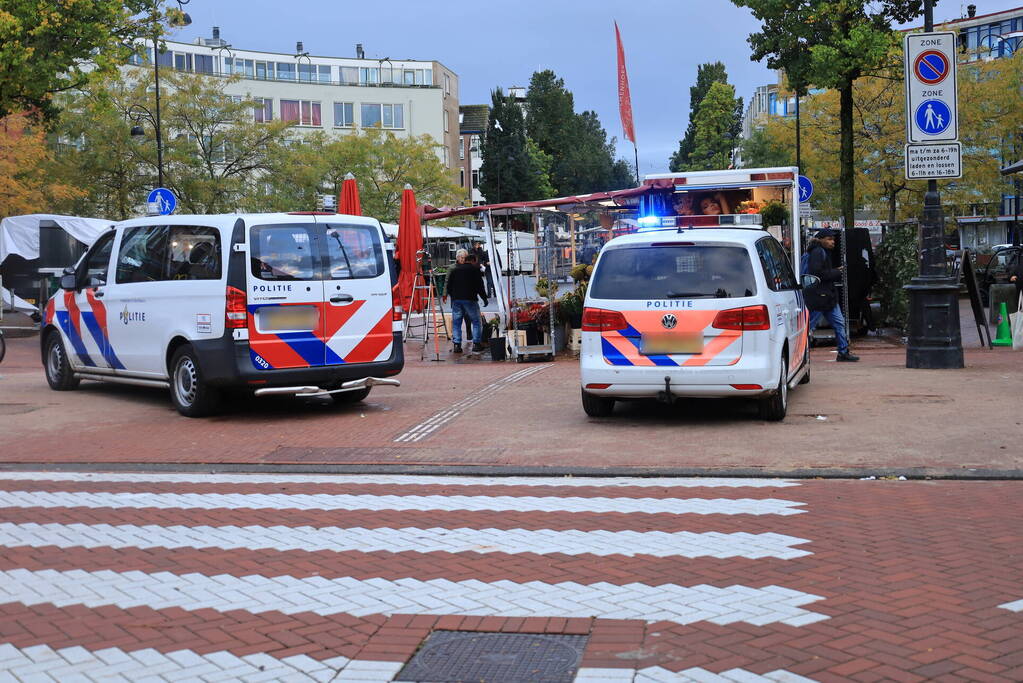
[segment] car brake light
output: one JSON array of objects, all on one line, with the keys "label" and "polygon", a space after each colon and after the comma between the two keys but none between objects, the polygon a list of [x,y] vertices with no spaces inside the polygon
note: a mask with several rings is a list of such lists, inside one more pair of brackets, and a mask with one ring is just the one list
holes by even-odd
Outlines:
[{"label": "car brake light", "polygon": [[732,387],[737,390],[762,390],[762,386],[757,384],[731,384]]},{"label": "car brake light", "polygon": [[588,383],[585,388],[590,389],[607,389],[612,385],[609,383]]},{"label": "car brake light", "polygon": [[582,331],[613,331],[626,328],[628,324],[624,316],[621,312],[587,307],[584,310],[582,318]]},{"label": "car brake light", "polygon": [[243,328],[247,327],[247,301],[245,292],[237,288],[231,286],[227,286],[226,293],[225,328]]},{"label": "car brake light", "polygon": [[392,321],[402,321],[403,317],[403,308],[400,302],[399,287],[396,285],[392,287]]},{"label": "car brake light", "polygon": [[712,324],[712,328],[719,329],[747,331],[758,330],[770,330],[770,320],[766,305],[758,305],[724,310],[717,313]]}]

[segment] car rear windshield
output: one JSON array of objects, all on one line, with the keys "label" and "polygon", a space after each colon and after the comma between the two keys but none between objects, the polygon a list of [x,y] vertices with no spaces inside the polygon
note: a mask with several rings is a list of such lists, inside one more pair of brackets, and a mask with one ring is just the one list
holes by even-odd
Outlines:
[{"label": "car rear windshield", "polygon": [[755,278],[749,254],[745,247],[700,245],[626,247],[611,249],[602,255],[590,286],[590,295],[595,298],[606,299],[735,298],[754,296],[756,292]]}]

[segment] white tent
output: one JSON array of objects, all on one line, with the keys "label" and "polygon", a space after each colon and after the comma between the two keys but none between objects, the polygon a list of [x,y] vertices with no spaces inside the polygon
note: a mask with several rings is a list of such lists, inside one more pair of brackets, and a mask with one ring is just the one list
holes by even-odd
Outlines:
[{"label": "white tent", "polygon": [[[76,239],[88,246],[104,231],[113,224],[109,220],[50,214],[31,214],[3,218],[0,222],[0,265],[10,255],[17,255],[27,260],[37,259],[40,254],[40,225],[44,220],[54,223]],[[37,310],[34,306],[5,289],[0,289],[0,297],[4,305],[12,306],[16,310],[31,312]]]},{"label": "white tent", "polygon": [[[465,235],[453,229],[436,226],[428,226],[426,233],[429,239],[460,239],[465,237]],[[381,223],[384,232],[388,237],[396,239],[398,234],[398,225],[387,223]]]}]

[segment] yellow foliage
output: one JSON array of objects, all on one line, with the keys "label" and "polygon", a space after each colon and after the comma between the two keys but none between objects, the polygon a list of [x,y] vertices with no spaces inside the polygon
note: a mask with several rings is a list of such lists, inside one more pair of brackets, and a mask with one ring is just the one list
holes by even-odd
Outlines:
[{"label": "yellow foliage", "polygon": [[69,185],[51,182],[46,166],[52,161],[51,154],[46,144],[45,134],[41,127],[34,126],[31,118],[22,112],[0,119],[0,216],[48,212],[53,202],[71,199],[83,195],[80,190]]}]

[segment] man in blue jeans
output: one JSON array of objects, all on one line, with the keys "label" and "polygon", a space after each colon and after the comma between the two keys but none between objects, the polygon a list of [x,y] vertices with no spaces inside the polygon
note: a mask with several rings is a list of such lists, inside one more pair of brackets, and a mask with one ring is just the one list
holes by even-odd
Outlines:
[{"label": "man in blue jeans", "polygon": [[462,336],[463,319],[466,315],[471,321],[473,341],[472,352],[482,352],[482,329],[479,306],[477,302],[477,297],[481,298],[485,306],[489,303],[482,275],[478,265],[467,263],[468,251],[460,248],[456,253],[456,264],[448,274],[446,285],[446,296],[451,297],[453,353],[462,353]]},{"label": "man in blue jeans", "polygon": [[806,292],[806,302],[811,311],[808,324],[811,333],[823,317],[827,318],[835,332],[838,351],[837,362],[856,362],[860,358],[850,353],[846,323],[840,306],[835,288],[836,282],[841,279],[844,266],[833,269],[829,252],[835,248],[836,231],[826,228],[819,231],[808,244],[806,273],[816,276],[822,281]]}]

